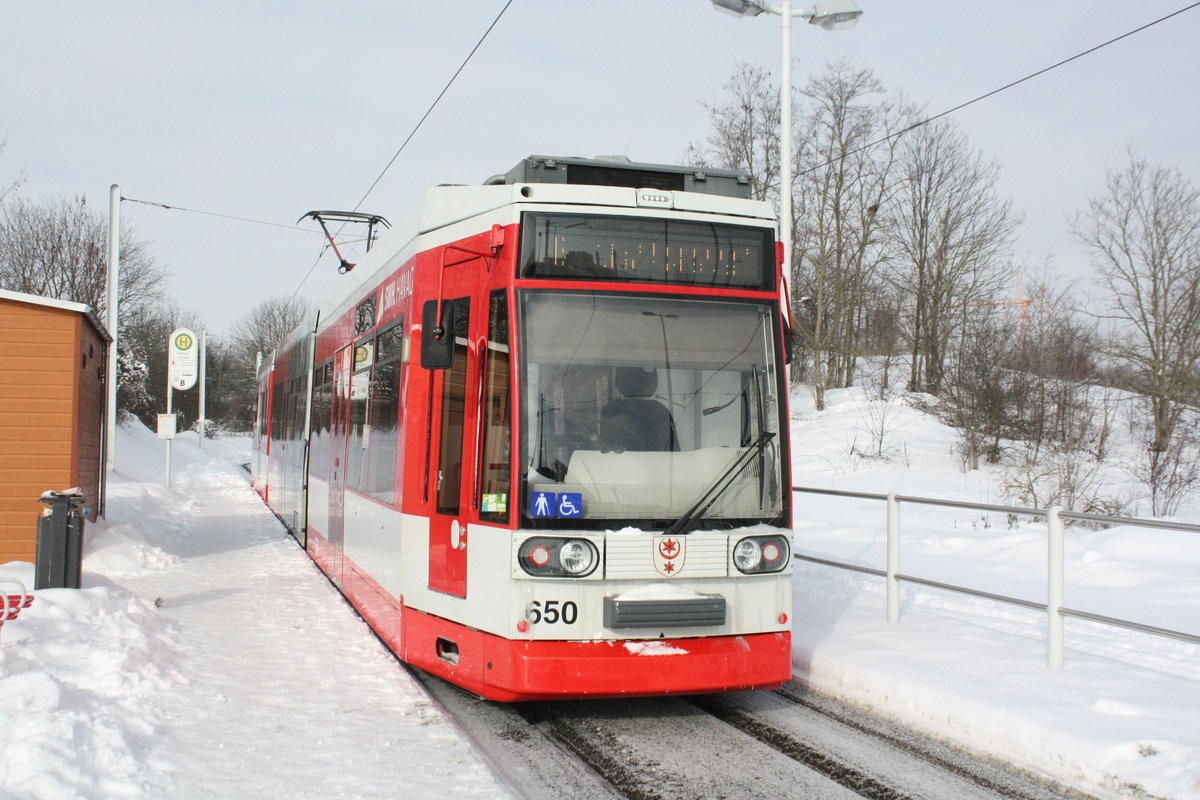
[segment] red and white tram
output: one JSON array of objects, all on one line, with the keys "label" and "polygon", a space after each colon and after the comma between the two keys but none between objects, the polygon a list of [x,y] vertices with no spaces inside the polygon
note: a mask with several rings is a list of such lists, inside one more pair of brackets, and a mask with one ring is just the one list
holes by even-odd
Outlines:
[{"label": "red and white tram", "polygon": [[394,248],[385,236],[347,278],[356,282],[342,301],[294,334],[259,371],[260,411],[254,466],[256,487],[330,579],[401,659],[492,700],[712,692],[777,686],[790,678],[791,517],[781,277],[773,211],[750,198],[747,179],[735,172],[534,156],[481,186],[441,186],[427,190],[416,237]]}]

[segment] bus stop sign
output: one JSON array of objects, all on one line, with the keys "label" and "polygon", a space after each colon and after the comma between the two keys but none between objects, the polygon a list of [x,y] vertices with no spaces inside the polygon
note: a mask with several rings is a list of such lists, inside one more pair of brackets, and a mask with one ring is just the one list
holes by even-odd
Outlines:
[{"label": "bus stop sign", "polygon": [[169,374],[168,381],[171,388],[183,391],[191,388],[196,384],[198,373],[198,343],[196,335],[189,329],[180,328],[170,333],[169,346]]}]

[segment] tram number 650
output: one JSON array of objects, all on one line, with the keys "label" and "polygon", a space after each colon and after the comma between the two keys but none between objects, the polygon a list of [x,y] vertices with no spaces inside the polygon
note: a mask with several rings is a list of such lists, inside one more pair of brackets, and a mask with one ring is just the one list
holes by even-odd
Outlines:
[{"label": "tram number 650", "polygon": [[544,601],[530,601],[527,614],[529,622],[536,624],[542,622],[549,624],[561,623],[571,625],[577,621],[578,611],[577,604],[573,601],[562,602],[555,600]]}]

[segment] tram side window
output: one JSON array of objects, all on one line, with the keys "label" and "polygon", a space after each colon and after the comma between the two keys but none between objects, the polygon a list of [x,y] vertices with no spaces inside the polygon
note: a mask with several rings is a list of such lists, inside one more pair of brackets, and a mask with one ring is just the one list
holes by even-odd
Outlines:
[{"label": "tram side window", "polygon": [[261,443],[266,437],[268,432],[267,425],[268,425],[269,413],[268,403],[269,389],[265,387],[259,392],[258,417],[258,437]]},{"label": "tram side window", "polygon": [[510,355],[509,346],[507,293],[499,290],[491,295],[489,313],[483,417],[483,437],[479,506],[481,519],[499,523],[507,522],[509,517],[510,465],[511,456]]},{"label": "tram side window", "polygon": [[276,443],[281,443],[285,437],[285,417],[286,385],[283,380],[274,385],[272,395],[270,429],[271,440]]},{"label": "tram side window", "polygon": [[358,491],[363,491],[365,455],[367,449],[370,445],[371,431],[367,423],[368,404],[370,393],[370,381],[374,347],[370,339],[357,344],[354,350],[354,367],[350,385],[350,404],[348,440],[346,462],[346,487]]},{"label": "tram side window", "polygon": [[469,298],[459,298],[452,301],[455,305],[455,338],[453,366],[443,372],[440,435],[437,481],[437,509],[439,513],[454,514],[459,513],[463,460],[462,447],[466,405],[467,360],[467,343],[470,305]]},{"label": "tram side window", "polygon": [[329,361],[317,368],[314,380],[309,471],[312,475],[326,479],[329,474],[330,436],[330,420],[332,409],[332,387],[333,363]]},{"label": "tram side window", "polygon": [[370,434],[366,465],[365,490],[368,495],[390,504],[395,502],[396,467],[398,451],[398,424],[400,412],[400,392],[402,373],[403,335],[403,317],[395,325],[379,333],[376,341],[375,360],[371,381],[368,419]]},{"label": "tram side window", "polygon": [[[287,427],[287,438],[289,442],[298,443],[303,439],[303,422],[305,393],[304,378],[299,377],[289,379],[289,391],[287,403],[288,416]],[[291,447],[289,462],[301,468],[304,451],[302,447]]]}]

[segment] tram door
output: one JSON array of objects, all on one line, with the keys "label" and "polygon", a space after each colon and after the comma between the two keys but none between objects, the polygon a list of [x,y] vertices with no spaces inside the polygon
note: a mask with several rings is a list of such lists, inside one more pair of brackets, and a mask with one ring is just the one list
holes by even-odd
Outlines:
[{"label": "tram door", "polygon": [[454,358],[452,367],[434,373],[430,408],[432,440],[428,490],[433,508],[430,519],[429,589],[465,598],[467,583],[467,518],[470,465],[467,436],[468,379],[473,373],[468,345],[470,298],[453,299],[456,314]]},{"label": "tram door", "polygon": [[334,361],[332,413],[330,432],[330,453],[329,528],[328,537],[332,552],[327,554],[328,562],[328,572],[335,585],[342,586],[342,567],[344,547],[344,499],[347,467],[350,399],[350,384],[354,361],[354,346],[349,346],[337,352]]}]

